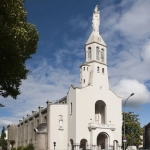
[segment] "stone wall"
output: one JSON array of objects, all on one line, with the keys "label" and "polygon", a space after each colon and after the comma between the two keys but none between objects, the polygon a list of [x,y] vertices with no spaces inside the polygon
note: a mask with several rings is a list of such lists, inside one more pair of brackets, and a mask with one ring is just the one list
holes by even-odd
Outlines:
[{"label": "stone wall", "polygon": [[17,125],[9,125],[8,128],[8,150],[11,149],[11,145],[9,141],[12,140],[16,141],[15,142],[14,147],[17,148],[19,146],[26,146],[30,143],[33,143],[31,144],[35,145],[36,139],[36,134],[34,130],[40,123],[47,122],[47,108],[43,109],[43,107],[39,106],[39,112],[33,111],[32,110],[32,115],[27,114],[27,115],[26,119],[24,116],[22,120],[19,120],[19,124]]},{"label": "stone wall", "polygon": [[9,125],[8,128],[8,136],[7,145],[7,149],[9,150],[13,147],[11,146],[16,147],[18,140],[18,129],[17,125]]}]

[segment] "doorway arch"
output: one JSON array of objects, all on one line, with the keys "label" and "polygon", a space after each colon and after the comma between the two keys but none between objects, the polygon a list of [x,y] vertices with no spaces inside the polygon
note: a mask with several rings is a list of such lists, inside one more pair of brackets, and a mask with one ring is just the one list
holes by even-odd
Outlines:
[{"label": "doorway arch", "polygon": [[100,149],[107,149],[108,147],[108,135],[106,133],[102,132],[103,133],[99,133],[97,137],[97,145],[99,148]]},{"label": "doorway arch", "polygon": [[85,150],[86,150],[87,146],[87,140],[86,139],[82,139],[80,142],[80,149]]},{"label": "doorway arch", "polygon": [[113,143],[114,150],[118,150],[118,148],[119,144],[117,140],[114,140]]},{"label": "doorway arch", "polygon": [[70,139],[71,149],[72,150],[74,150],[74,144],[73,139]]}]

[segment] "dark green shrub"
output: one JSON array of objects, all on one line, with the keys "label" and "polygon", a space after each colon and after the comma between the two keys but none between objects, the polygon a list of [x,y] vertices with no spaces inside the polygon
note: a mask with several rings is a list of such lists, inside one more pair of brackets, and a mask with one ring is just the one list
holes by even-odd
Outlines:
[{"label": "dark green shrub", "polygon": [[26,147],[24,146],[20,146],[16,149],[19,150],[25,150]]},{"label": "dark green shrub", "polygon": [[[25,147],[26,146],[20,146],[16,149],[19,150],[34,150],[34,148],[33,144],[29,144]],[[14,150],[15,150],[15,149],[14,148]]]},{"label": "dark green shrub", "polygon": [[26,150],[34,150],[34,148],[33,144],[28,144],[25,149]]}]

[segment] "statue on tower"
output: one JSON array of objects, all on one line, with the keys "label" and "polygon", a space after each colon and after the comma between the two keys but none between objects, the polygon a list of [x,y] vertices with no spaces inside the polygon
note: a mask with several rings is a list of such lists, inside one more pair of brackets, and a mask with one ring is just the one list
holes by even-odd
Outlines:
[{"label": "statue on tower", "polygon": [[93,31],[98,31],[99,32],[100,19],[100,15],[98,9],[98,5],[96,5],[93,13],[93,18],[92,23]]},{"label": "statue on tower", "polygon": [[95,13],[98,12],[98,5],[96,5],[94,11]]}]

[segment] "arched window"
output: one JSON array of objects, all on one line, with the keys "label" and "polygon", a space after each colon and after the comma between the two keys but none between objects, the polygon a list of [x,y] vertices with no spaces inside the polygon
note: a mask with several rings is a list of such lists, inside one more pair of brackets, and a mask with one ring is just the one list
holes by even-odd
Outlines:
[{"label": "arched window", "polygon": [[96,60],[100,60],[99,59],[100,52],[99,47],[96,47]]},{"label": "arched window", "polygon": [[99,67],[97,67],[97,72],[99,72]]},{"label": "arched window", "polygon": [[88,58],[91,59],[91,47],[88,47]]},{"label": "arched window", "polygon": [[85,79],[84,78],[83,83],[85,83]]},{"label": "arched window", "polygon": [[100,124],[105,124],[106,122],[105,118],[106,120],[106,114],[105,113],[106,109],[106,105],[104,101],[100,100],[98,100],[95,104],[95,121]]},{"label": "arched window", "polygon": [[84,150],[88,149],[87,148],[88,143],[86,139],[82,139],[80,142],[80,149]]},{"label": "arched window", "polygon": [[70,108],[70,115],[72,115],[72,103],[71,101]]},{"label": "arched window", "polygon": [[44,117],[44,122],[47,122],[47,116]]},{"label": "arched window", "polygon": [[104,62],[104,49],[101,49],[101,61]]},{"label": "arched window", "polygon": [[104,68],[102,68],[102,72],[104,75]]},{"label": "arched window", "polygon": [[61,115],[59,115],[59,129],[62,129],[63,127],[63,116]]}]

